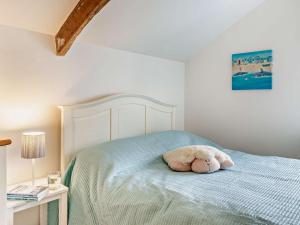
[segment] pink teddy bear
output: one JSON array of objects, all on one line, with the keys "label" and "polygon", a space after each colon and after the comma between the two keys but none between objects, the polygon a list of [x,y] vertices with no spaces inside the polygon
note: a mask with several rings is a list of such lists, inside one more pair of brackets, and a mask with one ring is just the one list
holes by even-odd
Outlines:
[{"label": "pink teddy bear", "polygon": [[185,172],[192,171],[198,173],[209,173],[214,172],[220,169],[225,169],[230,167],[234,165],[234,163],[230,157],[230,156],[216,148],[211,146],[203,145],[193,145],[189,146],[182,147],[165,153],[164,152],[163,157],[166,162],[171,169],[176,171]]}]

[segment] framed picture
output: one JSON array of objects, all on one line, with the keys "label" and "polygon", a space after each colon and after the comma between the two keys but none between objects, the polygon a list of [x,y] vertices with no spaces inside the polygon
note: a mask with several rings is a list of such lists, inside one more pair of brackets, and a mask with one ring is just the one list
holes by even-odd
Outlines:
[{"label": "framed picture", "polygon": [[259,51],[243,53],[235,54],[232,55],[232,90],[255,90],[272,89],[272,65],[273,61],[272,50],[265,50],[263,51]]}]

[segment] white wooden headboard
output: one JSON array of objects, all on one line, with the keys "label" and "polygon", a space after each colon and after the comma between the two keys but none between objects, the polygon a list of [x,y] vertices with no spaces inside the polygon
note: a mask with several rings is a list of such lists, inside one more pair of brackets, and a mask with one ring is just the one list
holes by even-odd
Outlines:
[{"label": "white wooden headboard", "polygon": [[70,161],[79,150],[104,142],[122,138],[148,134],[152,132],[171,130],[175,129],[175,105],[166,104],[146,96],[127,94],[117,94],[84,103],[68,106],[60,106],[62,119],[61,120],[62,135],[61,144],[61,170],[63,172]]}]

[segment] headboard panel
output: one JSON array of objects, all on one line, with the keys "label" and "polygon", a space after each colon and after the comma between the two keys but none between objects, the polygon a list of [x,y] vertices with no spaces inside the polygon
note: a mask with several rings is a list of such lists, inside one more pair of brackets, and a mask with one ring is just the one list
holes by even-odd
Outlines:
[{"label": "headboard panel", "polygon": [[141,135],[145,135],[153,132],[171,130],[175,130],[175,106],[163,103],[149,97],[140,95],[122,94],[117,95],[113,95],[95,100],[85,103],[68,106],[60,106],[62,117],[62,130],[61,169],[63,172],[70,161],[78,151],[91,146],[116,139]]}]

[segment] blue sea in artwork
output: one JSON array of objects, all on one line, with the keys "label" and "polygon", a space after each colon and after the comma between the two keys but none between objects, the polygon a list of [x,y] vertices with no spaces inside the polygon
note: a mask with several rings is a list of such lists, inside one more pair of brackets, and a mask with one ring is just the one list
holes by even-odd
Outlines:
[{"label": "blue sea in artwork", "polygon": [[233,72],[232,79],[232,90],[245,90],[272,89],[272,65],[273,59],[272,54],[272,50],[265,50],[263,51],[249,52],[245,53],[233,54],[232,57],[232,68]]},{"label": "blue sea in artwork", "polygon": [[232,90],[251,90],[268,89],[272,89],[272,73],[267,72],[263,72],[263,73],[257,72],[259,73],[257,73],[236,74],[232,76]]}]

